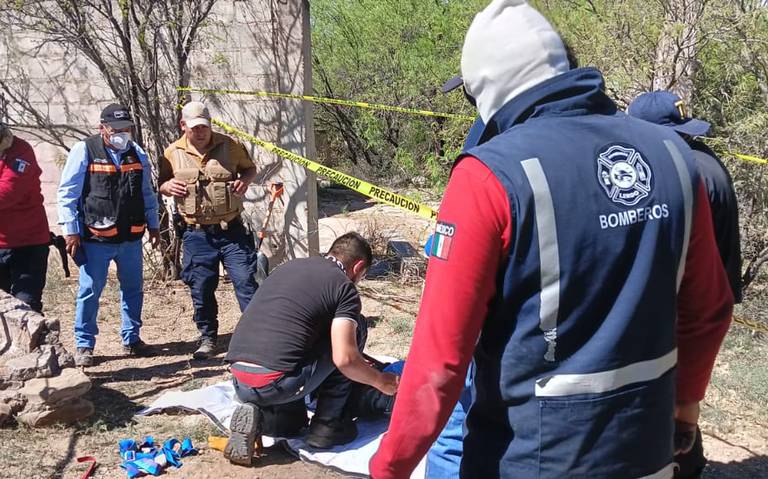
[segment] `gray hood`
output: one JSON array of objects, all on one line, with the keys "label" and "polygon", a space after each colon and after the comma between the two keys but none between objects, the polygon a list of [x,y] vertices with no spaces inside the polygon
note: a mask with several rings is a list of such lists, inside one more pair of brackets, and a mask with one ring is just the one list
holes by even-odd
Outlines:
[{"label": "gray hood", "polygon": [[523,92],[544,81],[568,71],[569,67],[566,50],[560,37],[548,21],[524,0],[493,0],[489,6],[477,14],[467,33],[462,53],[461,67],[466,91],[476,99],[479,114],[486,124],[505,104]]}]

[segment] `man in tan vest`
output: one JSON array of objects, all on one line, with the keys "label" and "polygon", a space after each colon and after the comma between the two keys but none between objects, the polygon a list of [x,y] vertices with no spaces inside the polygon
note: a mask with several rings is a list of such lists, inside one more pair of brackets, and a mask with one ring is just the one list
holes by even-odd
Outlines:
[{"label": "man in tan vest", "polygon": [[177,210],[186,224],[182,237],[183,251],[182,279],[190,287],[194,308],[194,320],[201,335],[199,347],[193,354],[193,359],[206,359],[215,354],[218,330],[217,314],[218,310],[215,294],[219,279],[219,264],[221,260],[231,279],[241,311],[245,309],[257,288],[254,278],[256,254],[240,216],[243,206],[243,197],[249,185],[257,175],[257,169],[244,146],[229,136],[211,131],[210,112],[202,102],[190,102],[182,110],[181,128],[185,134],[166,149],[160,164],[160,191],[163,195],[174,197]]}]

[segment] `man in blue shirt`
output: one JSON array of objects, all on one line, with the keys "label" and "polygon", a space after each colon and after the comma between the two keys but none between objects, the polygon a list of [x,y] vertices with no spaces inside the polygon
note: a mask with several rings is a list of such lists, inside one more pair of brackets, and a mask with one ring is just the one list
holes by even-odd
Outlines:
[{"label": "man in blue shirt", "polygon": [[116,262],[121,294],[122,314],[121,335],[124,352],[129,355],[147,355],[147,346],[139,337],[143,299],[143,268],[142,239],[146,227],[152,247],[157,247],[160,239],[157,197],[151,182],[151,169],[146,152],[132,140],[133,123],[128,109],[121,105],[111,104],[102,111],[98,134],[77,143],[72,147],[62,173],[58,193],[59,222],[65,235],[68,251],[80,268],[75,324],[76,365],[85,367],[94,365],[93,352],[98,331],[97,318],[99,298],[106,283],[110,261]]}]

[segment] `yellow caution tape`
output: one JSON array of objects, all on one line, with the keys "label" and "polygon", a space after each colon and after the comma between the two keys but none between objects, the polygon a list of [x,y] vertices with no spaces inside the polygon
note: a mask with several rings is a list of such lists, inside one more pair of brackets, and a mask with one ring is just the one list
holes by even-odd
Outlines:
[{"label": "yellow caution tape", "polygon": [[768,164],[768,160],[753,156],[730,152],[726,153],[744,161],[756,163],[761,164]]},{"label": "yellow caution tape", "polygon": [[419,203],[405,196],[401,195],[325,166],[279,147],[269,142],[261,140],[251,135],[217,119],[211,121],[228,133],[255,144],[285,159],[295,162],[316,173],[348,188],[356,191],[377,201],[398,207],[431,220],[436,219],[437,211],[425,205]]},{"label": "yellow caution tape", "polygon": [[768,325],[761,322],[748,320],[734,316],[733,319],[734,322],[746,327],[756,332],[768,333]]},{"label": "yellow caution tape", "polygon": [[436,112],[425,110],[407,108],[388,105],[354,101],[331,98],[261,91],[251,91],[220,89],[203,89],[187,87],[177,87],[177,91],[184,92],[196,92],[206,94],[226,94],[291,99],[307,101],[322,104],[331,104],[376,110],[387,111],[432,117],[447,118],[468,121],[473,121],[477,117],[457,114]]},{"label": "yellow caution tape", "polygon": [[[456,119],[466,121],[475,121],[476,117],[472,116],[400,107],[389,105],[355,101],[324,97],[281,93],[277,92],[257,91],[226,89],[209,89],[186,87],[176,87],[177,91],[182,92],[194,92],[206,94],[221,94],[254,96],[268,98],[277,98],[301,100],[322,104],[331,104],[376,110],[396,112],[401,113],[424,116]],[[744,161],[762,164],[768,164],[768,160],[754,156],[731,152],[726,152],[726,154]]]}]

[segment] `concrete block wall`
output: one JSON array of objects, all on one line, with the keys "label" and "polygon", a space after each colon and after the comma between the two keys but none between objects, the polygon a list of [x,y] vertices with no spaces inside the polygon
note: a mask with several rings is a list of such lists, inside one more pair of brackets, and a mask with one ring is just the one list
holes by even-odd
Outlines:
[{"label": "concrete block wall", "polygon": [[[219,0],[190,59],[192,67],[191,86],[277,91],[298,94],[311,92],[311,81],[308,0]],[[90,134],[97,131],[99,113],[103,107],[114,101],[112,93],[103,81],[96,67],[84,58],[66,53],[56,45],[40,46],[40,38],[25,32],[5,32],[0,35],[0,57],[15,68],[21,68],[30,80],[29,101],[57,123],[68,124]],[[267,203],[266,183],[280,180],[287,186],[283,204],[276,205],[270,230],[272,235],[267,243],[275,264],[288,258],[305,256],[318,249],[315,178],[302,168],[265,152],[255,145],[248,145],[262,174],[248,193],[247,213],[253,224],[261,224]],[[214,116],[254,135],[303,156],[315,156],[312,123],[312,107],[302,102],[245,97],[212,96],[207,98],[192,94],[192,99],[208,102]],[[54,230],[57,222],[56,195],[60,169],[66,157],[66,151],[29,135],[21,135],[32,143],[43,171],[42,185],[49,221]],[[169,104],[169,115],[175,114]]]},{"label": "concrete block wall", "polygon": [[[198,49],[193,60],[194,66],[192,85],[207,88],[221,88],[266,91],[300,94],[311,92],[308,2],[294,1],[265,0],[226,2],[224,9],[217,12],[216,22],[209,31],[204,47]],[[265,185],[272,181],[283,181],[286,189],[283,202],[275,206],[270,231],[275,234],[267,245],[278,262],[283,256],[304,256],[318,249],[315,178],[301,167],[255,147],[251,150],[262,167],[257,183]],[[311,123],[311,106],[297,101],[242,96],[192,95],[194,99],[205,101],[212,109],[212,113],[237,128],[303,156],[314,157],[314,139]],[[268,197],[265,187],[254,186],[246,197],[255,200],[247,205],[247,213],[257,225],[261,223],[263,207]]]}]

